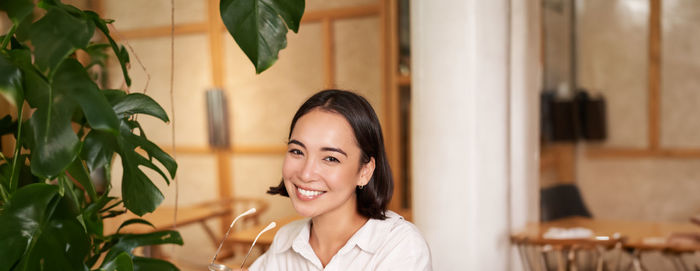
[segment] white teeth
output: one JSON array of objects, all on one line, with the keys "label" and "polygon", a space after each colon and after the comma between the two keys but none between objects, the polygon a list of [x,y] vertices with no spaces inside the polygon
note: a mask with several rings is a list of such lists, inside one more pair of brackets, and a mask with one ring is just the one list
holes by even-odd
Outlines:
[{"label": "white teeth", "polygon": [[320,191],[317,191],[305,190],[301,188],[297,187],[298,191],[304,196],[309,197],[314,197],[322,194],[324,192]]}]

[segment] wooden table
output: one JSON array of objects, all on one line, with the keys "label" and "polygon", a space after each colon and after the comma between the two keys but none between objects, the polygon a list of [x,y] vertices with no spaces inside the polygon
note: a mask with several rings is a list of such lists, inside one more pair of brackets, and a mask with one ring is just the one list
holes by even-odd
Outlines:
[{"label": "wooden table", "polygon": [[[700,235],[700,227],[688,222],[660,222],[638,221],[606,220],[585,218],[586,217],[570,217],[549,222],[537,223],[531,223],[524,229],[511,236],[511,240],[516,243],[524,242],[536,244],[558,244],[593,243],[605,241],[605,238],[595,238],[596,237],[607,237],[611,241],[617,232],[622,238],[622,243],[624,247],[637,249],[652,250],[700,251],[700,243],[684,242],[677,240],[674,236],[689,235]],[[583,227],[593,231],[594,238],[582,239],[568,239],[564,240],[556,239],[547,239],[542,236],[552,227],[567,228]]]}]

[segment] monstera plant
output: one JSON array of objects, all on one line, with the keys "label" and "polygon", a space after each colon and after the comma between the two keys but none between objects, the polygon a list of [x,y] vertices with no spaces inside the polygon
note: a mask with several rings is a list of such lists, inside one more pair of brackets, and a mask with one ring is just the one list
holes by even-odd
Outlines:
[{"label": "monstera plant", "polygon": [[[163,260],[134,256],[133,249],[140,246],[183,243],[178,231],[161,231],[145,234],[104,232],[103,219],[120,215],[128,211],[140,216],[155,210],[165,197],[152,181],[169,181],[176,176],[177,162],[149,139],[135,116],[145,115],[169,122],[168,116],[158,103],[146,95],[115,89],[101,89],[93,79],[90,67],[102,66],[110,53],[120,63],[126,85],[132,84],[128,74],[129,52],[111,38],[108,26],[112,21],[101,18],[97,13],[61,3],[57,0],[1,0],[0,9],[12,22],[11,29],[0,37],[0,93],[16,113],[0,118],[0,135],[12,134],[16,142],[12,153],[0,154],[0,271],[11,270],[178,270],[173,264]],[[287,28],[297,31],[304,9],[304,0],[222,0],[220,4],[222,20],[236,41],[253,63],[258,74],[270,67],[286,44]],[[120,157],[123,170],[121,197],[110,197],[111,180],[109,172],[116,154]],[[106,180],[105,189],[97,189],[94,180],[100,171]],[[144,219],[131,219],[123,223],[122,227],[136,223],[151,224]],[[143,170],[158,172],[159,180],[151,180]]]}]

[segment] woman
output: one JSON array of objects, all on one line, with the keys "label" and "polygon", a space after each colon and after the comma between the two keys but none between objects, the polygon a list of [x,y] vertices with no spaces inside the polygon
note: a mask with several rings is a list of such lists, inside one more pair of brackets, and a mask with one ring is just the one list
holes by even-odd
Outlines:
[{"label": "woman", "polygon": [[339,90],[326,90],[313,95],[297,111],[291,123],[287,152],[283,166],[283,180],[278,186],[270,188],[269,193],[289,197],[296,211],[303,216],[308,218],[290,223],[278,231],[269,250],[254,262],[249,270],[432,270],[429,248],[415,226],[387,208],[393,189],[393,181],[385,153],[380,125],[375,113],[370,104],[362,97],[351,92]]}]

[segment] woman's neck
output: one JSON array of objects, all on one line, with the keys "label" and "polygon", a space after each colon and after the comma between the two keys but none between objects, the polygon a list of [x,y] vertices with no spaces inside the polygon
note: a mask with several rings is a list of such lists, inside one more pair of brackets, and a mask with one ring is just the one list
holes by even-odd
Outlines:
[{"label": "woman's neck", "polygon": [[363,225],[367,222],[368,218],[361,216],[356,210],[354,204],[352,210],[344,210],[341,208],[325,214],[312,218],[312,223],[309,242],[315,253],[325,267],[331,259]]}]

